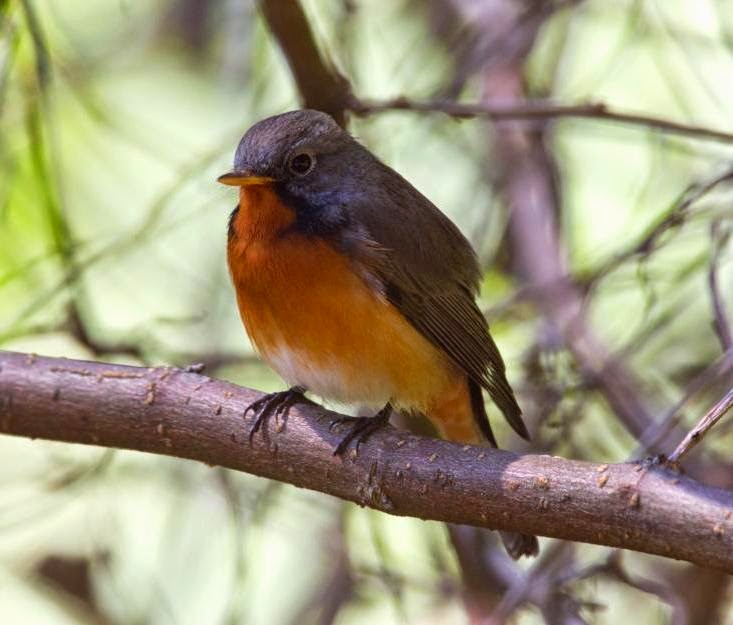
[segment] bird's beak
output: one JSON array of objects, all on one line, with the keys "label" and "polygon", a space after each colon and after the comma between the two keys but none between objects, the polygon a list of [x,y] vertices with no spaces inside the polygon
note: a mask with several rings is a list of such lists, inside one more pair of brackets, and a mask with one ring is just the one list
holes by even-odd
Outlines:
[{"label": "bird's beak", "polygon": [[217,178],[217,181],[222,184],[232,186],[243,186],[266,185],[273,183],[275,179],[271,177],[254,175],[253,172],[233,170],[222,175]]}]

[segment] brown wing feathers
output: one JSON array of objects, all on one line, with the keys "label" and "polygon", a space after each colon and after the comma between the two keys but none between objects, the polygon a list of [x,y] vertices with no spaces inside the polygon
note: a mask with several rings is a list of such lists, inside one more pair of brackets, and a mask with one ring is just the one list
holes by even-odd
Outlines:
[{"label": "brown wing feathers", "polygon": [[[528,432],[521,418],[521,411],[506,377],[503,360],[489,332],[488,325],[475,302],[480,274],[476,257],[469,243],[452,222],[429,201],[397,173],[380,163],[382,169],[378,188],[369,191],[380,196],[377,203],[382,209],[377,212],[372,204],[357,202],[349,207],[366,230],[369,240],[361,238],[368,248],[368,265],[384,286],[387,298],[415,328],[446,353],[468,376],[474,415],[481,430],[490,442],[495,443],[480,396],[480,387],[484,388],[503,413],[511,426],[521,437],[528,438]],[[384,206],[390,206],[392,213],[385,215]]]},{"label": "brown wing feathers", "polygon": [[[506,378],[504,363],[498,350],[488,331],[488,327],[472,296],[467,292],[433,294],[427,289],[401,286],[392,280],[387,291],[387,297],[419,331],[437,345],[460,367],[464,370],[473,384],[484,388],[503,413],[514,430],[525,439],[529,436],[521,417],[521,411]],[[479,413],[474,409],[479,427],[489,440],[493,439],[484,410]],[[471,397],[475,408],[476,399]]]}]

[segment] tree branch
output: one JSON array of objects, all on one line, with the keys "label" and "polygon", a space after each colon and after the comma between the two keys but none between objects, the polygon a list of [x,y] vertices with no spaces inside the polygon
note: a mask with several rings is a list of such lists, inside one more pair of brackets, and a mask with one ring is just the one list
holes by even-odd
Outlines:
[{"label": "tree branch", "polygon": [[440,100],[418,101],[402,97],[387,100],[353,100],[350,108],[356,115],[364,115],[388,111],[410,111],[422,113],[430,113],[441,112],[453,117],[462,118],[486,117],[494,121],[511,120],[547,120],[561,118],[582,118],[660,130],[673,134],[694,138],[733,144],[733,133],[726,132],[705,127],[677,122],[664,118],[648,115],[615,110],[601,102],[588,102],[573,104],[562,104],[546,100],[529,100],[502,102],[461,103],[450,100]]},{"label": "tree branch", "polygon": [[660,130],[671,134],[726,143],[733,143],[733,133],[648,115],[615,110],[602,102],[583,102],[575,104],[562,104],[545,100],[531,100],[504,102],[461,103],[450,100],[415,101],[402,96],[387,100],[359,99],[352,94],[350,83],[319,50],[307,19],[298,0],[260,0],[260,8],[270,30],[280,46],[292,73],[305,107],[321,110],[331,114],[341,126],[345,125],[347,111],[362,115],[398,110],[428,113],[439,112],[458,118],[486,117],[495,121],[508,120],[545,120],[561,118],[582,118]]},{"label": "tree branch", "polygon": [[321,53],[317,46],[307,19],[298,0],[260,0],[260,7],[269,29],[281,48],[297,85],[304,107],[320,110],[329,113],[341,126],[345,126],[347,107],[352,98],[349,83]]},{"label": "tree branch", "polygon": [[[713,246],[708,274],[708,284],[711,297],[714,318],[713,325],[724,351],[733,348],[733,330],[727,316],[723,299],[720,291],[718,271],[718,264],[725,245],[730,237],[730,230],[724,230],[720,221],[716,220],[711,224],[711,235]],[[730,176],[733,178],[733,171]]]},{"label": "tree branch", "polygon": [[679,463],[684,456],[695,446],[698,444],[707,433],[725,414],[729,410],[733,407],[733,388],[731,388],[700,420],[690,432],[685,437],[669,457],[669,463]]},{"label": "tree branch", "polygon": [[331,454],[342,433],[328,429],[334,414],[313,404],[299,405],[291,411],[287,424],[272,424],[266,437],[257,435],[249,446],[242,414],[245,407],[260,395],[255,391],[179,369],[134,367],[0,352],[0,432],[27,437],[131,449],[197,460],[309,488],[393,514],[523,532],[625,548],[680,559],[733,572],[733,493],[696,482],[665,469],[632,464],[600,465],[540,455],[521,455],[415,436],[389,428],[378,432],[354,454],[342,459]]}]

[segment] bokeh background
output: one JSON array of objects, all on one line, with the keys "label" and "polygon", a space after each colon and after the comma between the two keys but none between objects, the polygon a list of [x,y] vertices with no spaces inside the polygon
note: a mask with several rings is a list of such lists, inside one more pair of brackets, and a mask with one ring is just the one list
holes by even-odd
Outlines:
[{"label": "bokeh background", "polygon": [[[244,130],[259,118],[298,107],[300,99],[285,58],[255,2],[245,0],[0,0],[0,349],[140,364],[206,364],[208,374],[268,391],[283,385],[253,354],[239,322],[224,262],[226,222],[236,194],[216,184]],[[489,533],[390,516],[277,483],[173,458],[7,438],[0,438],[0,623],[202,625],[340,623],[694,624],[733,623],[733,587],[722,573],[636,554],[545,540],[539,561],[511,563]],[[733,137],[712,138],[590,117],[498,122],[411,111],[377,111],[350,117],[350,131],[448,213],[472,241],[486,270],[481,299],[535,438],[524,448],[498,419],[493,419],[502,445],[609,463],[672,450],[681,435],[733,382],[733,355],[727,323],[733,310],[733,261],[728,238],[733,220]],[[530,98],[564,103],[603,102],[611,108],[723,131],[733,131],[733,4],[727,0],[485,0],[307,0],[301,4],[323,55],[349,80],[354,95],[373,102],[403,95],[412,100],[508,104]],[[728,418],[691,457],[689,470],[708,482],[733,487],[733,428]],[[571,332],[567,312],[583,321]]]}]

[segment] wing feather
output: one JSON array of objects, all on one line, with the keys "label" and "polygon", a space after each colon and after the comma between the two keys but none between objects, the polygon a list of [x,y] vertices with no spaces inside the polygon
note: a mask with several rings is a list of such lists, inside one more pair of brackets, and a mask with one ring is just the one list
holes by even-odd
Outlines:
[{"label": "wing feather", "polygon": [[[528,438],[528,432],[521,418],[521,411],[506,377],[504,362],[490,334],[488,324],[475,302],[480,274],[477,259],[470,244],[453,223],[426,198],[394,171],[380,163],[379,187],[370,190],[369,201],[356,201],[348,207],[352,223],[357,223],[360,230],[350,239],[366,270],[382,284],[387,298],[413,326],[449,356],[467,375],[470,381],[486,389],[513,429],[522,437]],[[479,423],[482,431],[486,432],[486,425]]]}]

